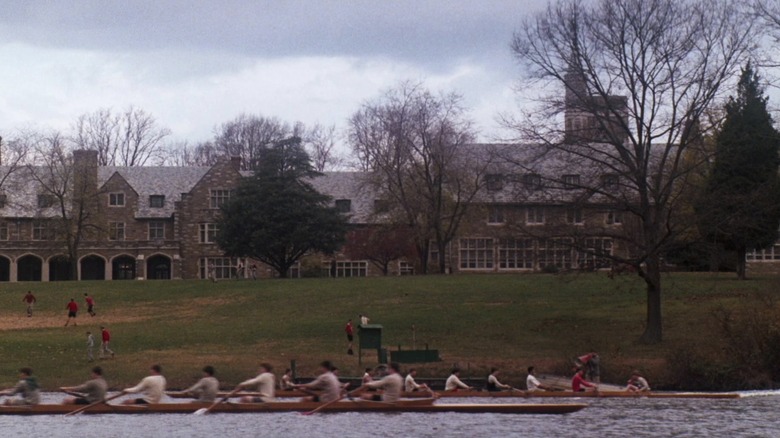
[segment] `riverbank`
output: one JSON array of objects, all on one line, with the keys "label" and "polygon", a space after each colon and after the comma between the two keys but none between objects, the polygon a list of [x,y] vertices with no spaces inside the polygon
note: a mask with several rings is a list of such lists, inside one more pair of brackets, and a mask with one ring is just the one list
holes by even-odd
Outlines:
[{"label": "riverbank", "polygon": [[[678,360],[705,360],[724,346],[720,333],[725,320],[762,309],[777,313],[777,279],[769,277],[738,282],[729,274],[668,274],[664,280],[665,341],[659,345],[643,345],[636,342],[643,330],[645,302],[642,280],[628,275],[610,279],[603,273],[561,275],[472,275],[415,277],[202,282],[184,281],[21,283],[4,285],[0,300],[0,384],[12,385],[19,367],[31,365],[45,389],[82,381],[93,364],[103,365],[112,388],[133,384],[144,376],[150,363],[161,363],[172,387],[189,386],[199,375],[200,367],[213,364],[227,387],[254,374],[260,361],[272,362],[279,374],[295,359],[299,375],[314,376],[318,361],[331,358],[346,376],[359,376],[363,367],[376,365],[376,353],[365,352],[362,367],[355,356],[348,356],[344,327],[347,320],[363,313],[384,326],[383,343],[390,349],[428,346],[441,352],[442,362],[414,365],[422,377],[445,377],[452,364],[461,365],[465,377],[483,376],[491,365],[503,368],[502,379],[520,386],[527,366],[534,364],[541,373],[568,373],[571,358],[588,350],[601,353],[604,381],[623,382],[633,368],[641,369],[656,386],[680,387]],[[87,363],[85,330],[92,330],[99,342],[99,325],[110,327],[117,358]],[[67,314],[65,306],[71,296],[81,305],[76,327],[64,327]],[[26,317],[22,296],[29,289],[39,298],[33,317]],[[84,291],[97,298],[97,316],[89,317],[83,304]],[[720,382],[718,389],[730,386]]]}]

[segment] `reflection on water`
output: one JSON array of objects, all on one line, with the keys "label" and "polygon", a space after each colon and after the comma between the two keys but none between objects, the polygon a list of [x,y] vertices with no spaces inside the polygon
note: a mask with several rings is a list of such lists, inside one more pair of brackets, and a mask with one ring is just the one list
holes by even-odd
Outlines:
[{"label": "reflection on water", "polygon": [[[664,437],[669,436],[780,437],[780,391],[757,393],[744,393],[752,397],[727,400],[662,399],[587,399],[589,407],[577,413],[560,416],[481,414],[350,413],[303,416],[297,413],[262,414],[158,415],[85,415],[68,417],[58,416],[0,416],[2,436],[90,438],[105,437],[340,437],[477,437],[485,436],[564,437]],[[445,399],[441,403],[528,403],[523,399],[496,399],[487,401],[470,399]],[[545,403],[580,401],[568,399],[549,400]]]}]

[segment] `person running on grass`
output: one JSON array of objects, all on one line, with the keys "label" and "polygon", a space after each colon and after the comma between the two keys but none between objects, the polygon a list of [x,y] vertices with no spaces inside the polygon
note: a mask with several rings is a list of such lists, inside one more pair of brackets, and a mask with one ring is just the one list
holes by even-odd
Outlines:
[{"label": "person running on grass", "polygon": [[76,320],[78,309],[78,305],[72,297],[66,307],[68,311],[68,318],[66,322],[65,326],[68,326],[72,318],[73,320],[73,325],[75,326],[77,325]]},{"label": "person running on grass", "polygon": [[24,296],[22,301],[26,303],[26,306],[27,316],[30,317],[32,316],[34,306],[37,301],[35,296],[33,295],[31,291],[28,291],[26,295]]},{"label": "person running on grass", "polygon": [[101,337],[102,341],[101,345],[100,358],[104,358],[108,353],[113,358],[115,354],[109,347],[111,339],[111,335],[107,328],[101,326]]},{"label": "person running on grass", "polygon": [[94,311],[95,302],[94,298],[86,293],[84,293],[85,300],[87,307],[87,313],[93,317],[97,314]]},{"label": "person running on grass", "polygon": [[108,386],[103,377],[103,372],[101,367],[97,366],[91,369],[90,379],[81,385],[70,387],[61,387],[60,391],[82,393],[85,395],[65,398],[63,404],[86,405],[104,400],[106,395]]},{"label": "person running on grass", "polygon": [[123,404],[129,405],[136,404],[156,404],[160,402],[165,392],[166,384],[166,380],[162,374],[160,365],[151,365],[150,371],[150,375],[142,379],[136,386],[122,390],[122,394],[133,394],[142,393],[144,397],[124,400]]}]

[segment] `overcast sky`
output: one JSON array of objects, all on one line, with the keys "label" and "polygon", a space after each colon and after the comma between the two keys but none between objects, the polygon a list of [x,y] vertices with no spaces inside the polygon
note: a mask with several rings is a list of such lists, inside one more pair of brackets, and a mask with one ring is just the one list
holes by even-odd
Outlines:
[{"label": "overcast sky", "polygon": [[349,116],[364,102],[404,79],[421,80],[432,90],[456,91],[463,95],[484,141],[497,134],[496,113],[516,108],[512,86],[518,77],[518,67],[509,50],[510,39],[525,14],[543,7],[544,0],[418,1],[357,1],[343,0],[279,1],[222,0],[218,1],[152,0],[119,1],[85,0],[53,1],[3,0],[0,25],[0,135],[12,138],[14,130],[29,126],[67,130],[79,115],[105,106],[118,110],[133,104],[154,114],[160,123],[172,129],[175,139],[196,142],[210,138],[214,127],[244,112],[276,117],[291,122],[334,124],[343,129]]}]

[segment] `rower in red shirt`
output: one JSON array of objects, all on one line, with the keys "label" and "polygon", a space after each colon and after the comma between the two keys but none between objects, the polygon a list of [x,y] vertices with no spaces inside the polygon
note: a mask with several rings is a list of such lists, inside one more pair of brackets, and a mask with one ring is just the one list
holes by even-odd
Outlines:
[{"label": "rower in red shirt", "polygon": [[594,388],[595,392],[599,390],[595,384],[584,379],[584,369],[578,369],[572,379],[572,392],[583,392],[587,390],[584,388]]}]

